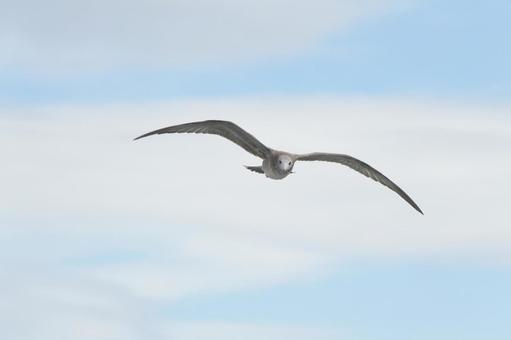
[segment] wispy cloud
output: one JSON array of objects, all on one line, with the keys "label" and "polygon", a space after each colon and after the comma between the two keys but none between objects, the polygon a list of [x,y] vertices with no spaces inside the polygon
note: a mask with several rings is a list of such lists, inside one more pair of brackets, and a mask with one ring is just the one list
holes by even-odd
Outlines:
[{"label": "wispy cloud", "polygon": [[[132,106],[51,107],[9,110],[1,115],[2,170],[0,204],[2,277],[1,289],[9,306],[19,306],[20,310],[0,309],[7,330],[37,331],[38,339],[55,338],[54,333],[71,338],[79,324],[97,333],[88,335],[98,339],[126,339],[152,336],[160,305],[191,296],[248,289],[311,277],[327,271],[332,264],[357,258],[386,258],[393,256],[459,258],[494,263],[509,254],[511,234],[505,225],[511,165],[508,155],[511,135],[510,107],[462,106],[417,101],[315,97],[311,98],[268,98],[224,99]],[[130,140],[139,134],[164,125],[208,118],[230,119],[239,123],[271,147],[298,152],[325,151],[349,153],[370,163],[401,185],[421,206],[427,215],[420,216],[389,190],[348,169],[328,164],[296,164],[296,175],[276,183],[241,168],[260,162],[239,148],[215,136],[160,136],[135,142]],[[181,334],[176,339],[196,339],[193,326],[172,331]],[[268,334],[292,334],[278,329],[268,329]],[[150,323],[140,315],[146,312],[151,314]],[[239,329],[214,326],[215,331]],[[28,333],[22,339],[36,338]]]},{"label": "wispy cloud", "polygon": [[53,0],[44,2],[25,0],[5,4],[0,15],[0,45],[5,52],[0,57],[0,64],[34,68],[47,71],[64,70],[78,72],[85,70],[133,65],[148,67],[171,66],[201,63],[227,63],[258,60],[262,58],[286,56],[312,48],[331,34],[345,29],[362,18],[402,7],[408,1],[400,0],[367,0],[355,2],[347,1],[321,0],[316,2],[283,0],[265,1],[209,0],[193,1],[116,1],[72,1]]},{"label": "wispy cloud", "polygon": [[300,340],[321,338],[326,340],[333,339],[345,338],[346,334],[337,330],[294,326],[285,326],[265,325],[245,323],[200,322],[190,322],[186,323],[176,323],[170,324],[168,334],[174,339],[199,339],[208,338],[230,340],[240,339],[241,336],[244,339],[251,340],[268,339],[272,340],[283,339],[295,339]]}]

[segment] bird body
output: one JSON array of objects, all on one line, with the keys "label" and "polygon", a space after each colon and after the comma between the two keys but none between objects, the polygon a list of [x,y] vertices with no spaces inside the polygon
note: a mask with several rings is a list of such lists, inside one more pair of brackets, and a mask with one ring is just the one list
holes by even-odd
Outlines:
[{"label": "bird body", "polygon": [[218,135],[230,140],[249,152],[263,160],[261,166],[246,166],[247,169],[257,173],[263,174],[270,179],[279,180],[284,178],[291,174],[296,161],[322,161],[338,163],[347,166],[360,173],[382,184],[395,192],[411,205],[414,209],[423,214],[421,210],[418,206],[402,189],[380,172],[364,162],[348,155],[340,154],[317,152],[306,154],[294,154],[282,151],[275,150],[266,146],[246,131],[232,122],[219,120],[205,120],[207,121],[194,122],[171,126],[149,132],[134,139],[135,140],[156,134],[171,133],[198,133]]},{"label": "bird body", "polygon": [[272,150],[268,157],[264,159],[262,165],[262,169],[266,177],[276,180],[280,180],[288,176],[292,171],[295,161],[294,155],[280,151]]}]

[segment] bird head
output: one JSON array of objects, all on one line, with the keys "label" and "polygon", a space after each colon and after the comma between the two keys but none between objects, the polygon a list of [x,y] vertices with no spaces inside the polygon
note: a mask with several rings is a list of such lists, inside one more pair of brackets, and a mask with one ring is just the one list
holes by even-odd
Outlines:
[{"label": "bird head", "polygon": [[279,155],[276,159],[276,164],[277,168],[283,172],[288,173],[292,172],[292,171],[294,164],[294,160],[288,155]]}]

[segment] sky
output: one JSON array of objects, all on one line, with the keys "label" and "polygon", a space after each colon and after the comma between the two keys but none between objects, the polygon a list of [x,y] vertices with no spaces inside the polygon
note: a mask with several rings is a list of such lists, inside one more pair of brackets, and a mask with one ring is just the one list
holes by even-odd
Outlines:
[{"label": "sky", "polygon": [[[235,0],[24,1],[2,3],[0,14],[0,139],[0,300],[0,329],[7,340],[97,339],[102,340],[290,339],[377,340],[510,339],[511,233],[508,210],[511,166],[511,85],[509,32],[511,3],[506,1],[320,0],[314,2],[281,0],[251,2]],[[247,171],[242,165],[259,165],[261,161],[235,145],[214,135],[163,135],[132,142],[133,137],[163,126],[205,119],[226,119],[237,123],[272,148],[300,152],[324,151],[350,154],[374,166],[400,185],[426,213],[421,216],[390,190],[339,164],[296,163],[293,175],[280,182]]]}]

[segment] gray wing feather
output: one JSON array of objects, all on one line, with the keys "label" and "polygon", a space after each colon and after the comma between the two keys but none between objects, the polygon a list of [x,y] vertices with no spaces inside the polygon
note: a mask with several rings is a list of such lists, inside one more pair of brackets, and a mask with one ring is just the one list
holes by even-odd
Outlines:
[{"label": "gray wing feather", "polygon": [[271,150],[259,141],[253,136],[234,123],[228,121],[214,120],[205,120],[207,121],[194,122],[171,126],[149,132],[138,137],[135,140],[156,134],[173,133],[197,133],[219,135],[235,143],[254,155],[264,159],[271,153]]},{"label": "gray wing feather", "polygon": [[249,170],[260,174],[264,174],[264,169],[263,171],[262,166],[244,166]]},{"label": "gray wing feather", "polygon": [[415,209],[422,214],[423,214],[422,210],[418,206],[401,188],[377,170],[366,163],[348,155],[341,154],[321,153],[309,153],[311,154],[300,155],[296,156],[296,160],[307,161],[322,161],[339,163],[349,167],[358,172],[380,183],[394,191],[406,201]]}]

